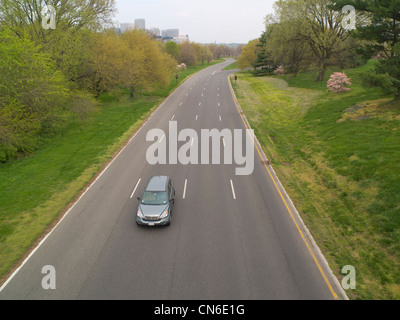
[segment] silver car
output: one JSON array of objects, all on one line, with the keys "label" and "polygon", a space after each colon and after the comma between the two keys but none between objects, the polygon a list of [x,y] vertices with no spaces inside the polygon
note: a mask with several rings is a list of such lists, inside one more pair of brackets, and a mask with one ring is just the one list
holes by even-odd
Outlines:
[{"label": "silver car", "polygon": [[175,192],[172,180],[166,176],[156,176],[151,178],[144,192],[142,197],[138,197],[139,202],[136,218],[136,223],[139,225],[153,226],[162,225],[169,225],[171,222],[171,216],[174,204]]}]

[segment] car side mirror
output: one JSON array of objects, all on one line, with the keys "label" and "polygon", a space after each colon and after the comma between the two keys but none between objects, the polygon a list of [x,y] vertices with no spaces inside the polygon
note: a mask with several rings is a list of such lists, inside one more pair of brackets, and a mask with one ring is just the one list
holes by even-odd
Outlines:
[{"label": "car side mirror", "polygon": [[139,197],[136,198],[140,201],[141,201],[141,198]]}]

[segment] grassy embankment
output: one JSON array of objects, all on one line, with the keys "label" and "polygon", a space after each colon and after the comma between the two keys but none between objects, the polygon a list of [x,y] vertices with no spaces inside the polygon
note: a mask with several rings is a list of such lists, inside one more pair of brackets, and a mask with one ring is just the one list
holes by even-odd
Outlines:
[{"label": "grassy embankment", "polygon": [[22,258],[27,251],[40,237],[47,228],[52,225],[68,205],[133,134],[140,127],[143,122],[157,107],[184,79],[206,67],[221,61],[217,61],[209,64],[190,67],[186,70],[181,72],[178,82],[173,78],[169,87],[130,99],[128,91],[120,96],[104,94],[101,98],[99,106],[83,129],[81,123],[77,117],[71,121],[61,134],[48,138],[46,142],[35,154],[4,164],[0,164],[0,279]]},{"label": "grassy embankment", "polygon": [[[400,101],[394,102],[377,88],[364,88],[361,84],[360,73],[373,67],[373,60],[366,65],[355,69],[344,70],[352,80],[351,91],[339,94],[328,92],[325,83],[315,83],[316,73],[311,72],[299,74],[297,78],[271,76],[257,78],[246,72],[238,73],[237,83],[231,81],[240,104],[273,166],[317,243],[323,252],[335,274],[341,279],[341,268],[347,264],[356,268],[356,290],[348,290],[347,294],[353,299],[400,299],[400,107]],[[338,70],[329,70],[326,81],[332,72]]]}]

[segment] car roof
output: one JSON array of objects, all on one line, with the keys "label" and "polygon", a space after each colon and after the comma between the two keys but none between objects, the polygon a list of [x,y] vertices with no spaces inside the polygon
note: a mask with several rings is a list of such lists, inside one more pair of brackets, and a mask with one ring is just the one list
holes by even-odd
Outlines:
[{"label": "car roof", "polygon": [[165,176],[155,176],[151,178],[147,186],[146,190],[149,191],[166,191],[166,188],[169,177]]}]

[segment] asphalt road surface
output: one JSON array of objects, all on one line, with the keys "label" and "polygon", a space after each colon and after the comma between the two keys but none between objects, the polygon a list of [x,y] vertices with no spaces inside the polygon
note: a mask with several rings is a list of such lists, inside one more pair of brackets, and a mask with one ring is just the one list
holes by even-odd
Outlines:
[{"label": "asphalt road surface", "polygon": [[[184,164],[149,165],[146,156],[147,149],[155,142],[146,140],[147,133],[154,128],[164,130],[167,136],[170,121],[177,121],[178,131],[188,128],[196,130],[199,136],[201,129],[246,129],[247,124],[234,100],[228,80],[231,71],[222,71],[232,60],[205,69],[187,80],[166,100],[128,144],[83,195],[57,226],[1,288],[0,299],[190,299],[244,300],[253,299],[333,299],[340,295],[338,286],[317,250],[310,241],[290,202],[270,167],[263,162],[258,150],[254,149],[254,172],[246,177],[234,174],[238,164]],[[135,222],[138,199],[148,181],[153,175],[169,175],[175,183],[176,197],[171,227],[138,227]],[[44,289],[43,282],[46,275],[54,275],[55,289]],[[54,273],[46,273],[45,266],[52,266]],[[186,142],[179,142],[179,148]]]}]

